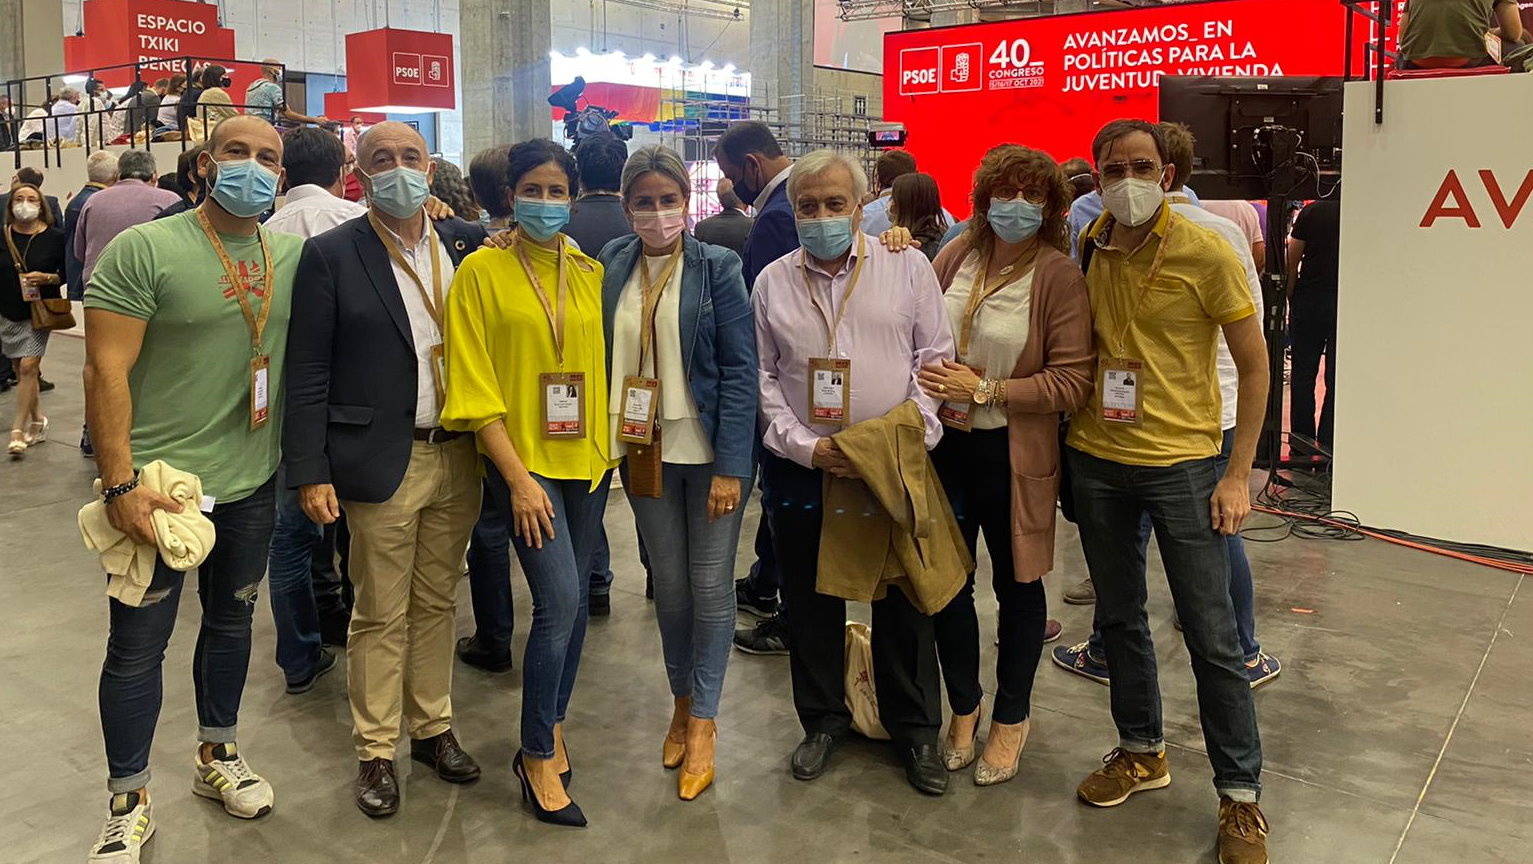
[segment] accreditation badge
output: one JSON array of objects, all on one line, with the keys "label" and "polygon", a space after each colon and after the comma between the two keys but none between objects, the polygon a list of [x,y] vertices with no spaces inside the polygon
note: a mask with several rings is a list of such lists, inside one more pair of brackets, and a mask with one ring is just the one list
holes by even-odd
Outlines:
[{"label": "accreditation badge", "polygon": [[618,440],[630,444],[642,445],[651,443],[657,431],[655,421],[658,405],[659,379],[625,376],[622,388],[622,412],[619,419]]},{"label": "accreditation badge", "polygon": [[440,343],[430,346],[431,366],[437,398],[438,408],[445,407],[445,387],[446,375],[444,346]]},{"label": "accreditation badge", "polygon": [[1142,397],[1142,376],[1145,365],[1140,361],[1128,359],[1103,359],[1100,365],[1099,391],[1101,395],[1102,412],[1101,419],[1106,422],[1133,425],[1142,425],[1143,419]]},{"label": "accreditation badge", "polygon": [[584,437],[585,406],[584,393],[586,385],[584,373],[543,373],[539,376],[543,420],[544,437],[551,439],[578,439]]},{"label": "accreditation badge", "polygon": [[270,357],[264,354],[255,356],[251,363],[250,396],[251,418],[251,431],[256,431],[266,425],[270,418],[269,401],[269,373]]},{"label": "accreditation badge", "polygon": [[632,444],[628,447],[626,459],[628,470],[628,477],[625,488],[631,494],[637,497],[660,499],[663,494],[662,430],[657,426],[653,428],[652,442],[646,444]]},{"label": "accreditation badge", "polygon": [[811,425],[845,426],[849,423],[850,405],[851,360],[843,358],[810,358],[809,365],[808,387]]},{"label": "accreditation badge", "polygon": [[[938,418],[945,426],[960,431],[967,432],[972,431],[975,406],[972,402],[943,402],[938,410]],[[968,367],[980,378],[984,378],[984,368],[972,366]]]}]

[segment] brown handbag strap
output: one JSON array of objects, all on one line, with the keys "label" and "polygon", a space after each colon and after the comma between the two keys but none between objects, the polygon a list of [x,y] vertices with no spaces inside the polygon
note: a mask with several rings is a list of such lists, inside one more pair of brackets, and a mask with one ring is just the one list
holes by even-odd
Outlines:
[{"label": "brown handbag strap", "polygon": [[22,256],[16,245],[10,228],[7,225],[3,230],[7,247],[18,275],[26,271]]}]

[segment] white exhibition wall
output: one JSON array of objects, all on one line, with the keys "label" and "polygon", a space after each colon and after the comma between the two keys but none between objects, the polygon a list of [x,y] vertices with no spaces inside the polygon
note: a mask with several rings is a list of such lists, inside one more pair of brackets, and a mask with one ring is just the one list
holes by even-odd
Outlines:
[{"label": "white exhibition wall", "polygon": [[1438,538],[1533,550],[1533,317],[1527,253],[1533,241],[1533,115],[1503,106],[1533,104],[1533,75],[1387,82],[1384,124],[1374,124],[1374,84],[1347,84],[1333,507],[1354,512],[1364,523]]}]

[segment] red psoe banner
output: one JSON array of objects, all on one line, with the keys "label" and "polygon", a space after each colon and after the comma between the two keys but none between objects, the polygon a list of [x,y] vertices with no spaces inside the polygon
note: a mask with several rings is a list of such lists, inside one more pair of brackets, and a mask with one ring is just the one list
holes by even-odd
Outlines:
[{"label": "red psoe banner", "polygon": [[[183,61],[165,59],[186,56],[225,60],[235,57],[235,31],[218,25],[218,6],[179,0],[86,0],[82,5],[82,36],[71,36],[64,39],[65,65],[69,71],[83,74],[109,66],[142,63],[140,74],[147,83],[185,71]],[[112,88],[124,88],[133,82],[133,68],[97,72],[96,77]],[[258,71],[253,67],[240,76],[231,68],[231,77],[237,78],[230,97],[235,97]]]},{"label": "red psoe banner", "polygon": [[[1239,77],[1342,75],[1346,57],[1346,9],[1336,0],[1220,0],[1208,2],[890,33],[885,36],[884,119],[904,123],[909,133],[907,146],[923,170],[937,178],[945,206],[955,213],[968,213],[973,173],[985,151],[1001,143],[1017,143],[1047,151],[1060,161],[1079,155],[1090,159],[1092,138],[1105,123],[1120,118],[1159,120],[1159,79],[1165,74]],[[1359,19],[1353,48],[1354,68],[1361,66],[1361,44],[1371,35],[1366,21]]]},{"label": "red psoe banner", "polygon": [[388,113],[424,113],[455,108],[453,42],[451,34],[385,28],[346,36],[348,98],[353,111]]},{"label": "red psoe banner", "polygon": [[348,91],[333,91],[324,93],[323,99],[325,117],[347,125],[353,117],[360,118],[365,125],[372,125],[386,121],[388,117],[384,114],[350,110],[350,95]]}]

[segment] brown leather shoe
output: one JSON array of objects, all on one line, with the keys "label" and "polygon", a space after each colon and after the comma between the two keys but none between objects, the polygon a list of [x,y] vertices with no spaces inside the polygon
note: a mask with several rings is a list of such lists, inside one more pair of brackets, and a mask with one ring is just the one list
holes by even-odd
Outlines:
[{"label": "brown leather shoe", "polygon": [[1134,792],[1163,788],[1170,784],[1171,778],[1165,753],[1155,754],[1132,753],[1117,747],[1103,759],[1104,766],[1087,777],[1078,787],[1078,795],[1084,802],[1100,807],[1110,807],[1120,805]]},{"label": "brown leather shoe", "polygon": [[1221,864],[1267,864],[1266,840],[1269,826],[1257,803],[1237,802],[1227,797],[1221,797],[1219,817],[1218,859]]},{"label": "brown leather shoe", "polygon": [[376,818],[390,816],[397,812],[399,805],[399,793],[393,761],[382,758],[360,761],[358,777],[355,782],[355,801],[360,810],[370,817]]},{"label": "brown leather shoe", "polygon": [[463,750],[452,731],[447,731],[432,738],[411,741],[411,758],[432,768],[440,779],[453,783],[466,783],[479,779],[482,771],[472,757]]}]

